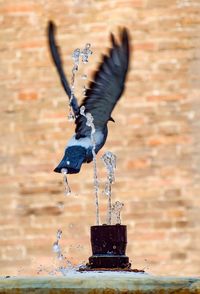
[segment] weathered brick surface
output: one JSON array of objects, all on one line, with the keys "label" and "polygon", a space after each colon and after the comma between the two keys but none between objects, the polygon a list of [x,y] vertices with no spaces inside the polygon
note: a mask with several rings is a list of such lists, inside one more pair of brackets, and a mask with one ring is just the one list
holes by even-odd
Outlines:
[{"label": "weathered brick surface", "polygon": [[113,199],[122,201],[125,205],[122,212],[123,223],[128,225],[128,254],[132,260],[133,267],[144,268],[148,271],[156,274],[183,275],[197,275],[200,271],[200,236],[199,232],[200,218],[200,99],[200,41],[199,37],[200,23],[200,4],[198,0],[177,0],[163,1],[143,0],[121,1],[67,0],[58,1],[9,0],[0,2],[1,48],[1,97],[0,101],[1,113],[0,226],[0,275],[33,274],[45,274],[59,264],[52,250],[52,245],[56,238],[56,232],[59,227],[64,231],[61,245],[67,258],[75,264],[87,259],[90,254],[89,239],[89,226],[95,223],[92,170],[92,164],[84,166],[80,174],[68,177],[73,192],[71,197],[65,197],[63,193],[62,176],[51,172],[60,159],[67,140],[73,133],[73,127],[67,120],[67,101],[48,51],[46,32],[47,21],[52,18],[58,26],[57,38],[61,47],[67,75],[70,79],[72,66],[71,53],[75,48],[84,46],[85,42],[91,42],[94,53],[89,64],[80,70],[90,75],[96,67],[101,55],[109,44],[109,32],[117,32],[117,28],[124,26],[129,27],[131,38],[131,64],[125,92],[113,115],[116,123],[109,123],[109,135],[106,145],[98,157],[102,222],[105,222],[106,201],[101,193],[105,180],[105,172],[99,156],[106,150],[114,152],[118,158],[115,184],[113,188]]}]

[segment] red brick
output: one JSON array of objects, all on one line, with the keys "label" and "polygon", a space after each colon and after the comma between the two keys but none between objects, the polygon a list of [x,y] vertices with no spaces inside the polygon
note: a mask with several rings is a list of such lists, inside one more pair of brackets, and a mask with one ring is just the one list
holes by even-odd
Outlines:
[{"label": "red brick", "polygon": [[166,236],[165,232],[150,232],[146,231],[148,232],[139,232],[134,234],[134,236],[131,236],[135,239],[133,240],[139,240],[143,241],[148,240],[152,242],[153,241],[163,240]]},{"label": "red brick", "polygon": [[140,159],[136,159],[128,160],[126,164],[126,168],[129,169],[144,169],[149,167],[150,165],[150,160],[147,158],[138,158]]},{"label": "red brick", "polygon": [[9,4],[5,5],[5,4],[1,7],[0,12],[3,13],[7,14],[24,13],[31,13],[38,7],[34,4],[30,3],[26,3],[26,4],[22,2],[22,4],[10,5]]},{"label": "red brick", "polygon": [[36,92],[21,92],[18,94],[18,98],[23,101],[36,100],[38,99],[38,93]]},{"label": "red brick", "polygon": [[172,218],[173,220],[173,218],[177,219],[179,218],[183,218],[187,215],[185,210],[180,209],[176,208],[178,209],[171,209],[166,212],[168,217],[171,219]]},{"label": "red brick", "polygon": [[158,46],[154,43],[148,42],[144,43],[146,42],[142,43],[135,43],[134,46],[134,50],[139,51],[137,50],[146,51],[155,51],[157,47]]},{"label": "red brick", "polygon": [[180,136],[177,135],[173,136],[166,136],[159,135],[152,137],[147,140],[147,145],[154,146],[164,145],[179,144],[190,144],[192,139],[190,138],[192,137],[182,135]]},{"label": "red brick", "polygon": [[57,112],[51,113],[47,113],[45,114],[45,118],[59,119],[62,118],[66,120],[64,124],[65,128],[67,123],[68,118],[67,107],[65,112],[61,112],[57,113],[59,112],[55,113]]},{"label": "red brick", "polygon": [[130,7],[136,8],[140,8],[144,6],[145,5],[145,1],[143,0],[128,0],[125,2],[122,0],[120,1],[118,1],[117,6],[117,8],[123,9],[125,7],[131,8]]},{"label": "red brick", "polygon": [[41,48],[45,46],[46,45],[45,40],[32,40],[28,41],[24,41],[17,44],[17,48],[24,49],[28,49]]},{"label": "red brick", "polygon": [[178,94],[174,94],[170,95],[152,95],[147,97],[147,100],[152,101],[173,101],[182,100],[186,98],[184,95]]}]

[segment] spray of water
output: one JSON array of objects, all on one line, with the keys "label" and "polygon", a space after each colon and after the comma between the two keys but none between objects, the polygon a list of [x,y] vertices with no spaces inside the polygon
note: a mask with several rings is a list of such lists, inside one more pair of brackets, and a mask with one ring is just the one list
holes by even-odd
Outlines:
[{"label": "spray of water", "polygon": [[91,50],[91,44],[89,43],[87,43],[84,48],[81,52],[82,61],[83,63],[87,63],[90,55],[92,55],[93,52]]},{"label": "spray of water", "polygon": [[63,175],[64,190],[64,195],[67,196],[71,195],[71,189],[68,182],[67,177],[67,172],[68,172],[66,168],[62,168],[61,171],[61,172]]},{"label": "spray of water", "polygon": [[122,208],[123,208],[124,204],[118,201],[116,201],[112,206],[112,224],[121,224],[121,216],[120,216]]},{"label": "spray of water", "polygon": [[72,55],[72,60],[73,58],[74,64],[72,69],[71,86],[71,94],[69,102],[69,112],[68,119],[69,121],[73,121],[75,118],[72,109],[71,105],[73,98],[74,100],[75,83],[75,77],[78,70],[79,64],[79,60],[81,52],[82,51],[78,48],[76,49],[75,49]]},{"label": "spray of water", "polygon": [[95,127],[93,122],[93,118],[91,114],[92,113],[85,113],[85,108],[83,105],[80,110],[80,114],[86,117],[86,125],[90,127],[91,129],[91,133],[92,151],[93,158],[94,172],[94,190],[95,198],[96,216],[96,224],[99,225],[99,206],[98,193],[99,185],[97,171],[97,163],[95,150],[96,146],[95,137],[94,138],[95,131]]},{"label": "spray of water", "polygon": [[114,170],[116,169],[116,156],[112,153],[109,151],[107,151],[102,157],[102,159],[106,167],[107,173],[107,181],[106,183],[104,192],[105,194],[108,198],[107,218],[107,224],[110,225],[111,225],[112,217],[112,209],[111,190],[111,186],[112,184],[115,180]]},{"label": "spray of water", "polygon": [[64,258],[62,253],[61,246],[59,244],[60,238],[61,240],[62,231],[63,230],[59,229],[57,231],[56,241],[53,243],[53,251],[57,254],[57,258],[60,260],[62,260]]},{"label": "spray of water", "polygon": [[[72,55],[72,60],[73,58],[74,64],[72,69],[71,86],[71,95],[69,101],[69,111],[68,120],[70,121],[74,121],[75,119],[74,113],[73,113],[71,105],[73,98],[74,100],[75,87],[75,83],[76,73],[78,72],[80,59],[80,57],[83,64],[87,63],[89,59],[89,57],[92,53],[91,49],[91,44],[87,43],[83,49],[84,50],[78,49],[80,48],[75,49]],[[62,175],[63,173],[64,192],[65,196],[67,196],[71,195],[71,189],[68,182],[67,177],[67,169],[63,168],[61,171]],[[83,90],[83,95],[84,97],[86,92],[86,88],[84,85]],[[83,79],[87,79],[87,75],[85,74],[81,76]]]},{"label": "spray of water", "polygon": [[[80,48],[75,49],[72,55],[72,60],[73,58],[74,64],[72,69],[71,86],[71,94],[69,102],[69,112],[68,119],[69,121],[73,121],[75,119],[71,106],[72,100],[74,99],[75,85],[75,81],[76,73],[78,72],[80,59],[81,58],[82,63],[86,64],[89,60],[89,56],[92,55],[91,46],[91,44],[87,43],[83,49],[84,50],[78,49]],[[87,75],[85,74],[81,77],[84,79],[88,78],[87,77]],[[84,92],[83,94],[85,95],[86,88],[85,90],[84,88]],[[85,89],[85,86],[84,87]]]},{"label": "spray of water", "polygon": [[[57,260],[59,261],[59,266],[57,265],[55,265],[55,268],[50,271],[48,271],[48,274],[52,275],[56,275],[63,272],[61,271],[63,270],[67,271],[66,272],[74,269],[74,266],[71,261],[66,258],[66,256],[64,256],[64,252],[63,252],[59,243],[62,235],[62,230],[58,228],[56,236],[56,240],[53,244],[53,252],[55,252],[57,256]],[[64,262],[64,266],[63,264]]]},{"label": "spray of water", "polygon": [[[90,48],[91,48],[91,44],[87,43],[84,48],[80,53],[81,59],[82,57],[82,63],[84,64],[88,63],[89,59],[89,56],[92,55],[92,52]],[[87,91],[85,84],[83,87],[83,91],[82,93],[84,97],[86,94],[86,89]],[[83,74],[81,77],[81,79],[86,80],[87,78],[87,74]]]}]

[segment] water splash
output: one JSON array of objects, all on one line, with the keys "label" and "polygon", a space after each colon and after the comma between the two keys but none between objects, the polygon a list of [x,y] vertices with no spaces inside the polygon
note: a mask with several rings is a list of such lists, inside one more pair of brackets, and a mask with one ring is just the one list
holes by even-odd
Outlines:
[{"label": "water splash", "polygon": [[[92,55],[93,52],[92,52],[90,48],[91,48],[91,44],[87,43],[85,46],[85,47],[80,53],[80,55],[82,59],[82,63],[86,64],[86,62],[87,64],[89,60],[89,56]],[[87,90],[85,85],[84,84],[82,93],[84,97],[86,96],[86,92]],[[80,77],[84,80],[88,79],[87,78],[87,75],[85,74],[84,74]]]},{"label": "water splash", "polygon": [[86,80],[87,79],[87,75],[85,74],[84,73],[81,77],[81,79]]},{"label": "water splash", "polygon": [[61,238],[62,234],[62,230],[60,229],[58,229],[57,232],[56,240],[53,244],[53,251],[57,254],[57,258],[60,260],[62,260],[64,258],[62,253],[61,246],[60,247],[59,242]]},{"label": "water splash", "polygon": [[86,88],[84,84],[83,89],[82,93],[84,97],[86,94],[87,89]]},{"label": "water splash", "polygon": [[93,52],[92,52],[90,48],[91,48],[91,44],[89,43],[87,43],[84,48],[80,53],[81,57],[82,57],[82,61],[83,63],[87,63],[90,55],[92,55]]},{"label": "water splash", "polygon": [[[68,119],[69,121],[73,121],[75,120],[75,116],[73,112],[72,107],[71,105],[74,98],[75,88],[75,83],[76,73],[78,72],[80,59],[81,58],[82,63],[87,63],[90,55],[92,54],[91,48],[91,44],[87,43],[83,49],[84,50],[78,49],[80,48],[75,49],[72,55],[72,57],[74,64],[72,69],[71,86],[71,95],[69,101],[69,112]],[[71,195],[71,189],[68,183],[67,176],[67,169],[63,168],[61,171],[61,172],[63,175],[64,188],[64,192],[65,196],[67,196]],[[85,96],[86,92],[86,88],[84,85],[83,90],[83,96]],[[82,77],[83,79],[87,79],[87,75],[85,73]],[[90,120],[88,117],[88,124]]]},{"label": "water splash", "polygon": [[63,210],[65,205],[63,201],[59,201],[57,204],[57,206],[59,209]]},{"label": "water splash", "polygon": [[102,159],[106,167],[107,173],[107,181],[106,183],[104,192],[105,194],[108,198],[107,218],[107,224],[110,225],[111,225],[112,215],[112,207],[111,190],[111,186],[112,184],[115,180],[114,170],[116,169],[116,157],[112,152],[108,151],[102,156]]},{"label": "water splash", "polygon": [[[80,57],[83,64],[88,63],[89,59],[89,56],[93,53],[90,48],[91,48],[91,44],[89,43],[88,42],[82,50],[78,48],[74,50],[73,55],[72,53],[72,58],[74,62],[73,68],[72,68],[71,87],[71,95],[69,101],[69,112],[68,119],[69,121],[73,121],[75,118],[75,117],[72,110],[71,104],[73,99],[74,99],[75,85],[75,81],[76,73],[78,72],[80,59]],[[87,77],[87,75],[81,75],[83,76],[85,80]],[[85,96],[85,91],[87,90],[84,90],[84,94]]]},{"label": "water splash", "polygon": [[85,113],[85,108],[83,105],[80,109],[80,114],[86,117],[86,125],[90,127],[91,129],[91,134],[92,152],[93,157],[94,175],[94,190],[95,198],[96,216],[96,224],[99,225],[99,206],[98,193],[99,185],[97,171],[97,163],[95,150],[96,146],[95,137],[94,138],[95,131],[95,127],[93,121],[93,117],[91,113]]},{"label": "water splash", "polygon": [[112,224],[121,224],[121,216],[120,218],[121,211],[124,205],[124,204],[118,201],[116,201],[112,206]]},{"label": "water splash", "polygon": [[79,60],[81,52],[79,48],[75,49],[72,55],[72,60],[73,58],[74,64],[72,69],[71,86],[71,95],[69,101],[69,112],[68,119],[69,121],[73,121],[75,119],[72,109],[71,105],[72,101],[74,98],[75,82],[75,77],[78,70],[79,64]]},{"label": "water splash", "polygon": [[66,168],[62,168],[61,171],[61,172],[63,175],[64,190],[64,195],[67,196],[71,195],[71,189],[68,182],[67,177],[67,172],[68,172]]}]

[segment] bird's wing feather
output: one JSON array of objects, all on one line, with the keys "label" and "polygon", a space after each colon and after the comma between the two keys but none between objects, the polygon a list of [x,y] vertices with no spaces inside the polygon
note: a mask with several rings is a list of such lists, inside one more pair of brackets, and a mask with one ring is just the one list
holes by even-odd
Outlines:
[{"label": "bird's wing feather", "polygon": [[[66,93],[69,97],[70,99],[71,95],[71,90],[68,82],[65,75],[62,64],[61,55],[59,51],[59,48],[56,43],[55,36],[55,29],[56,29],[55,25],[51,20],[48,25],[48,35],[50,51],[52,56],[52,58],[57,69],[58,73],[60,77],[61,82]],[[79,109],[77,101],[77,99],[73,96],[71,103],[72,108],[75,115],[78,115]]]},{"label": "bird's wing feather", "polygon": [[[120,43],[118,44],[112,34],[111,35],[112,48],[109,51],[109,56],[103,56],[102,62],[99,67],[94,76],[94,81],[90,82],[89,88],[86,92],[86,96],[80,106],[85,106],[85,113],[90,112],[94,119],[94,124],[96,129],[101,130],[105,127],[108,121],[111,117],[111,114],[124,89],[124,85],[129,62],[129,41],[127,29],[123,29],[120,36]],[[91,131],[90,127],[86,126],[86,119],[83,115],[79,115],[76,120],[76,139],[89,135]]]}]

